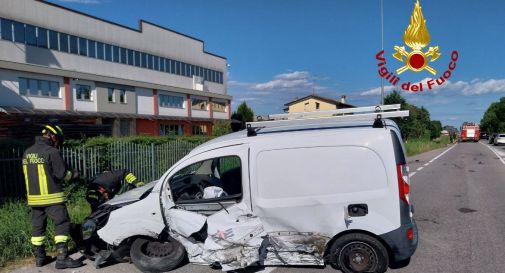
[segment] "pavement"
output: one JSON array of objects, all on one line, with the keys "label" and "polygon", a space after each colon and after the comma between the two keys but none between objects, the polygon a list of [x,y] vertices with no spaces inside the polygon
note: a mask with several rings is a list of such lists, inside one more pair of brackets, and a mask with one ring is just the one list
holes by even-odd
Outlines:
[{"label": "pavement", "polygon": [[[407,267],[400,269],[389,269],[388,272],[405,273],[456,272],[460,273],[495,272],[505,272],[505,260],[503,256],[505,245],[502,241],[505,228],[505,160],[505,146],[492,146],[483,141],[479,143],[461,143],[408,158],[411,180],[411,199],[415,207],[415,217],[419,230],[419,246]],[[112,273],[139,272],[133,265],[127,263],[113,265],[96,270],[91,261],[85,261],[87,265],[79,269],[54,270],[54,263],[41,268],[26,265],[11,272],[20,273],[38,273],[61,272],[71,273],[88,272]],[[272,272],[276,273],[293,272],[316,273],[337,272],[329,266],[323,268],[315,267],[282,267],[250,268],[235,272]],[[221,272],[205,266],[187,264],[173,271],[177,273],[194,273]]]}]

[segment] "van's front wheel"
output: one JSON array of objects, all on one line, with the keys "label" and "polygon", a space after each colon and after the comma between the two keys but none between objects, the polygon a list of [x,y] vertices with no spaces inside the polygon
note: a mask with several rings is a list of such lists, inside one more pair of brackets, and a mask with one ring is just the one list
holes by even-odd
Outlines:
[{"label": "van's front wheel", "polygon": [[330,252],[333,257],[333,266],[341,270],[345,273],[356,273],[367,272],[382,273],[387,270],[389,261],[387,249],[376,239],[368,235],[356,233],[357,234],[348,234],[341,237],[336,240],[331,247]]},{"label": "van's front wheel", "polygon": [[168,240],[159,241],[154,239],[138,238],[134,241],[131,247],[130,252],[131,259],[135,266],[143,272],[164,272],[172,270],[181,264],[185,257],[185,250],[182,244],[169,236]]}]

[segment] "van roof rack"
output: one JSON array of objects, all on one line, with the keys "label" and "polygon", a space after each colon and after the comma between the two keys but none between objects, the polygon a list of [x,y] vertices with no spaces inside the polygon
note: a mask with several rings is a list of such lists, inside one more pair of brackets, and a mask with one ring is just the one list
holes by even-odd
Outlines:
[{"label": "van roof rack", "polygon": [[296,125],[315,125],[332,124],[336,122],[355,121],[374,121],[373,126],[375,128],[383,128],[383,118],[409,117],[409,110],[400,110],[401,106],[400,104],[393,104],[391,105],[382,105],[341,109],[306,112],[295,113],[277,114],[269,115],[267,120],[262,119],[256,122],[247,122],[248,132],[248,136],[255,136],[260,129],[265,128],[271,128]]}]

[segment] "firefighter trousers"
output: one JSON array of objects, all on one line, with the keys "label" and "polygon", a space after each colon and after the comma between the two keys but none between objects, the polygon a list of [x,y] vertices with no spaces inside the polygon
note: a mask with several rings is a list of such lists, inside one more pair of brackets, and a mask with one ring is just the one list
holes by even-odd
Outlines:
[{"label": "firefighter trousers", "polygon": [[54,205],[40,207],[32,207],[32,236],[31,241],[34,246],[42,246],[45,238],[44,234],[46,229],[47,223],[47,217],[49,216],[52,220],[55,226],[55,235],[54,239],[56,244],[61,243],[66,243],[69,238],[70,225],[70,221],[67,209],[65,204],[58,204]]}]

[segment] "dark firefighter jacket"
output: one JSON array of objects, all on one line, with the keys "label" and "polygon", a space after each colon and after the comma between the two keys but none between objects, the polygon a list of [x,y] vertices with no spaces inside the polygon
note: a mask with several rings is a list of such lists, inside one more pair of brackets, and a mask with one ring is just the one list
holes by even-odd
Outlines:
[{"label": "dark firefighter jacket", "polygon": [[58,150],[52,146],[47,138],[41,137],[36,137],[35,144],[28,148],[25,152],[22,159],[23,169],[27,191],[28,206],[45,206],[64,203],[66,200],[62,187],[62,182],[71,180],[72,172],[67,169],[64,161]]}]

